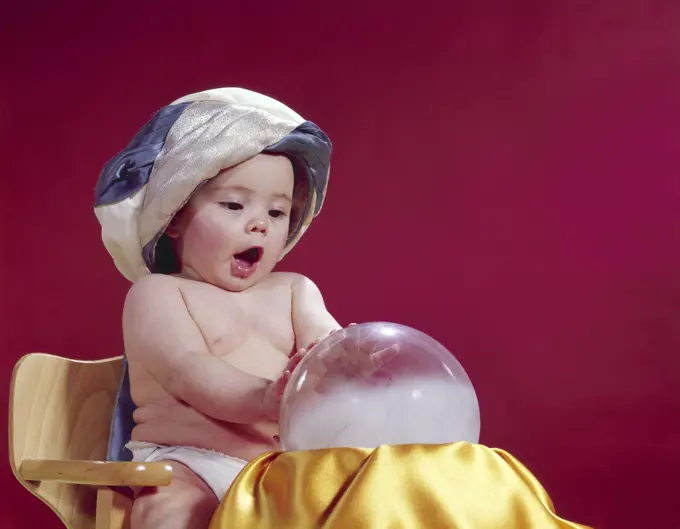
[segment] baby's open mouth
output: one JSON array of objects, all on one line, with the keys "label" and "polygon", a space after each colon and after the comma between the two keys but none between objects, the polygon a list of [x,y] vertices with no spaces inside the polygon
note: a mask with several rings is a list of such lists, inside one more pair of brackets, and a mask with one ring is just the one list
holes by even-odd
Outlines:
[{"label": "baby's open mouth", "polygon": [[246,279],[253,275],[257,269],[257,265],[263,255],[263,248],[259,247],[251,247],[244,251],[234,255],[231,266],[231,272],[236,278]]},{"label": "baby's open mouth", "polygon": [[252,247],[244,251],[234,255],[234,258],[241,263],[245,265],[250,266],[260,261],[262,257],[263,251],[262,247]]}]

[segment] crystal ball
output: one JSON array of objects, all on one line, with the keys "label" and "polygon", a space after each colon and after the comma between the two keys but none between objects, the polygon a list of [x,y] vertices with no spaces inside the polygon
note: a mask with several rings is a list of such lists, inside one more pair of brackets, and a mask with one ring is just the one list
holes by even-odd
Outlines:
[{"label": "crystal ball", "polygon": [[480,413],[476,393],[466,372],[454,355],[436,340],[421,331],[402,325],[386,322],[370,322],[351,326],[333,333],[309,350],[293,372],[282,397],[280,417],[280,437],[282,450],[289,451],[342,447],[376,448],[381,445],[418,444],[446,444],[460,441],[478,443],[480,431]]}]

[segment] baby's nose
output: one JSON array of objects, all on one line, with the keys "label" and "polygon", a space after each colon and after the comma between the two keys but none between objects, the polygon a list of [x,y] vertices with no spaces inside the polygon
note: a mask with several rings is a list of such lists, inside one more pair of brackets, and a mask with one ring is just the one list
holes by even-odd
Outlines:
[{"label": "baby's nose", "polygon": [[261,233],[266,234],[268,227],[267,222],[262,219],[253,219],[249,224],[248,231],[252,233]]}]

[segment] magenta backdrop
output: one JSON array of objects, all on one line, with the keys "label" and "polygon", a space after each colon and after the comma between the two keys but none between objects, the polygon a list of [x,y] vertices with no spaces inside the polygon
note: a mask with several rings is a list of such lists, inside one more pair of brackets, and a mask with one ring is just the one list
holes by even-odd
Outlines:
[{"label": "magenta backdrop", "polygon": [[[88,360],[121,354],[120,314],[127,283],[118,275],[103,248],[92,208],[94,182],[104,161],[122,147],[157,108],[184,94],[210,87],[237,85],[270,93],[321,125],[334,140],[335,151],[328,200],[320,217],[285,263],[286,268],[308,274],[323,288],[329,307],[342,323],[387,319],[420,328],[449,347],[469,371],[481,401],[483,443],[506,449],[523,461],[544,484],[562,516],[603,529],[675,528],[680,437],[680,2],[519,0],[488,2],[341,2],[221,2],[121,4],[11,0],[3,4],[0,32],[2,55],[0,94],[2,321],[0,368],[7,388],[13,364],[25,352],[42,351]],[[57,519],[14,480],[7,464],[2,466],[2,527],[60,527]]]}]

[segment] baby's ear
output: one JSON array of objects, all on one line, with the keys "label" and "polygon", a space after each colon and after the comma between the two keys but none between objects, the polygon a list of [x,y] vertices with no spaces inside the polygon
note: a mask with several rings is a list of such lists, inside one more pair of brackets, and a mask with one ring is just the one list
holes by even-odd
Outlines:
[{"label": "baby's ear", "polygon": [[165,234],[174,239],[179,238],[181,231],[179,223],[180,223],[179,217],[180,215],[179,213],[174,216],[165,230]]}]

